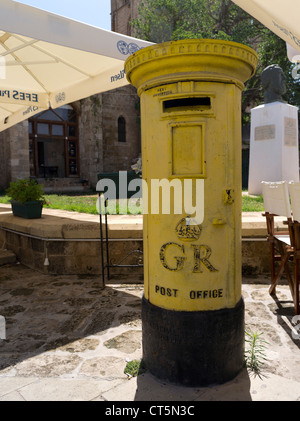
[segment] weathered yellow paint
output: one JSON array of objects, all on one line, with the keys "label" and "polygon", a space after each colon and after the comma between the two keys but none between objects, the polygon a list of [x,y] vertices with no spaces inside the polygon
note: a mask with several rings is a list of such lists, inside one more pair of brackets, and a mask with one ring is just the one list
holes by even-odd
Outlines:
[{"label": "weathered yellow paint", "polygon": [[[241,298],[241,96],[243,83],[253,75],[257,64],[257,55],[251,48],[235,43],[216,40],[186,40],[155,45],[139,51],[131,56],[125,63],[127,78],[138,90],[141,100],[143,178],[147,181],[149,192],[148,199],[149,213],[144,216],[144,252],[145,298],[151,303],[162,308],[181,311],[217,310],[223,308],[233,308]],[[151,179],[181,180],[193,180],[193,204],[197,200],[195,184],[197,179],[204,183],[204,218],[200,225],[187,225],[188,212],[184,209],[179,215],[172,212],[173,200],[171,204],[171,214],[163,214],[162,210],[157,214],[151,213]]]}]

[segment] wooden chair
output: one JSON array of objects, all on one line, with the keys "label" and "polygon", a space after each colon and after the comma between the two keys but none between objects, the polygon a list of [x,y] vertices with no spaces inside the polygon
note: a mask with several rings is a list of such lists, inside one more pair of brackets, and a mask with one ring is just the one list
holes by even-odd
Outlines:
[{"label": "wooden chair", "polygon": [[300,255],[300,182],[289,182],[289,189],[290,193],[292,210],[293,220],[289,222],[290,237],[291,241],[291,245],[294,251],[293,253],[294,273],[293,279],[294,281],[293,285],[293,289],[291,290],[294,303],[295,313],[296,315],[300,314],[299,295],[299,283],[300,271],[299,267]]},{"label": "wooden chair", "polygon": [[[290,235],[290,226],[292,222],[292,217],[289,199],[288,184],[284,181],[280,182],[262,182],[262,190],[264,202],[265,213],[263,214],[266,218],[268,238],[267,239],[270,244],[271,277],[271,285],[269,291],[271,295],[276,295],[276,287],[284,271],[285,272],[291,291],[294,291],[293,280],[289,268],[289,263],[293,261],[294,253],[294,249],[291,244]],[[277,216],[286,217],[287,230],[281,231],[275,229],[274,218]]]}]

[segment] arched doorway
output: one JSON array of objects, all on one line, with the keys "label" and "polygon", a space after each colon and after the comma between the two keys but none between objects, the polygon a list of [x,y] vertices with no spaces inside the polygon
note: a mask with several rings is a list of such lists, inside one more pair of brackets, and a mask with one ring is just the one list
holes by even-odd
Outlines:
[{"label": "arched doorway", "polygon": [[30,173],[31,177],[44,178],[58,178],[79,177],[80,172],[79,165],[78,128],[78,117],[74,108],[70,105],[66,105],[56,109],[49,109],[29,119],[29,127]]}]

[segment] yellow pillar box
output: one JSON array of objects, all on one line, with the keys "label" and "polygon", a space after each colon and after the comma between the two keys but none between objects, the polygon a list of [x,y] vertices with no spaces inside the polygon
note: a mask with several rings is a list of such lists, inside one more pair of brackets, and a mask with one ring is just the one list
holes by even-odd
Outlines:
[{"label": "yellow pillar box", "polygon": [[245,82],[254,74],[257,63],[257,54],[247,46],[227,41],[198,39],[163,43],[146,48],[135,53],[125,62],[125,70],[129,82],[137,88],[141,103],[144,223],[144,270],[145,286],[142,311],[143,331],[143,358],[149,370],[156,376],[169,381],[191,386],[198,386],[225,382],[236,376],[243,366],[244,346],[244,307],[241,291],[241,95]]}]

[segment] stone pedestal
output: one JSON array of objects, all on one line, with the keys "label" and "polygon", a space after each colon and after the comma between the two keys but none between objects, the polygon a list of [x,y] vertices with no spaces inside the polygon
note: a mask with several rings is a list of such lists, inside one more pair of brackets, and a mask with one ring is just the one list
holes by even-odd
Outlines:
[{"label": "stone pedestal", "polygon": [[262,194],[261,181],[299,181],[299,169],[298,108],[291,105],[279,102],[275,102],[267,104],[261,105],[251,110],[250,156],[249,171],[249,179],[248,190],[249,194],[257,195]]}]

